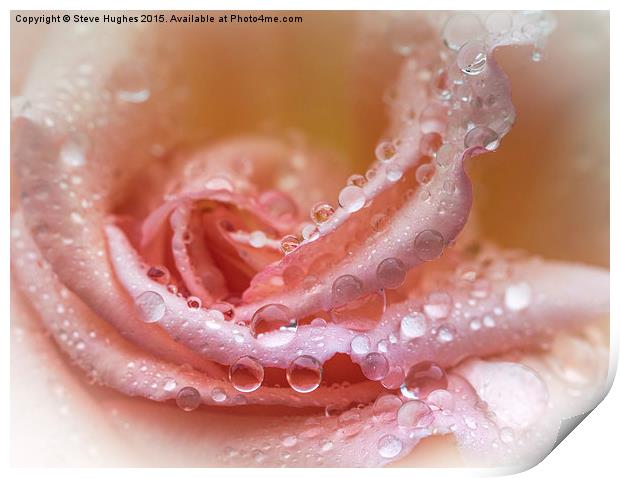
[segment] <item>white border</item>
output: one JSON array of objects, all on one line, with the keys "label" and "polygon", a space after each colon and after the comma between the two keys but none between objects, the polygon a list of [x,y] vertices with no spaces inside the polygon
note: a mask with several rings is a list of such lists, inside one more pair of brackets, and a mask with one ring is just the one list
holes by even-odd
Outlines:
[{"label": "white border", "polygon": [[[208,2],[196,0],[181,0],[173,2],[161,0],[113,0],[87,3],[74,0],[58,0],[54,2],[9,0],[5,2],[5,25],[10,24],[10,10],[52,10],[89,9],[122,10],[189,9],[202,10],[299,10],[388,10],[429,9],[460,9],[491,10],[499,8],[496,2],[486,1],[465,2],[436,0],[431,3],[401,0],[355,1],[302,0],[292,3],[279,0],[252,1],[248,0],[231,0],[224,2]],[[617,384],[602,403],[540,464],[525,472],[523,476],[532,477],[602,475],[609,476],[618,474],[617,440],[616,436],[620,422],[620,392]],[[591,0],[587,2],[568,1],[529,0],[518,2],[502,2],[500,7],[515,9],[548,9],[611,10],[611,132],[611,158],[616,158],[611,163],[611,291],[620,291],[617,275],[619,258],[617,245],[620,239],[618,232],[618,159],[618,96],[613,86],[618,84],[618,15],[611,1]],[[10,423],[8,394],[9,370],[9,292],[10,288],[9,265],[9,174],[1,175],[2,200],[5,213],[0,219],[3,233],[1,255],[3,303],[5,307],[4,322],[3,373],[7,386],[3,388],[2,403],[6,425]],[[267,470],[250,469],[225,471],[194,469],[124,469],[123,474],[146,477],[201,476],[219,473],[244,473],[253,476],[294,474],[301,477],[317,474],[317,469]],[[10,28],[2,29],[2,59],[5,66],[2,78],[4,111],[2,116],[4,153],[3,158],[8,168],[10,136],[9,124],[10,78]],[[373,470],[355,470],[356,475],[360,477],[386,473],[395,476],[410,476],[414,474],[438,476],[480,476],[480,470],[410,469],[395,469]],[[82,478],[87,470],[69,469],[10,469],[10,476],[40,476],[43,472],[46,478],[78,476]],[[618,354],[618,299],[612,295],[611,310],[611,371],[615,376]],[[2,437],[3,468],[9,468],[9,438],[7,426]],[[108,477],[111,470],[90,468],[87,473],[92,476]],[[336,474],[340,470],[323,470],[319,473]]]}]

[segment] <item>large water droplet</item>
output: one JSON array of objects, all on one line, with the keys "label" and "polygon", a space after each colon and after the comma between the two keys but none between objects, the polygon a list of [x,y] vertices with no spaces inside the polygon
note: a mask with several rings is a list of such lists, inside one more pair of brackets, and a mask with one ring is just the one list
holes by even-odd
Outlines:
[{"label": "large water droplet", "polygon": [[477,75],[483,72],[486,66],[487,59],[486,54],[486,48],[483,42],[478,40],[474,40],[466,43],[461,47],[457,55],[457,65],[463,73],[473,76]]},{"label": "large water droplet", "polygon": [[339,203],[342,208],[346,211],[350,213],[355,212],[363,208],[366,202],[366,197],[364,191],[360,187],[356,186],[347,186],[341,190],[339,196]]},{"label": "large water droplet", "polygon": [[384,458],[393,458],[397,456],[401,453],[403,447],[402,443],[398,438],[393,435],[383,435],[379,440],[377,445],[380,456]]},{"label": "large water droplet", "polygon": [[359,297],[363,287],[362,281],[353,275],[344,275],[339,277],[333,282],[332,289],[332,303],[335,305],[340,305],[345,304]]},{"label": "large water droplet", "polygon": [[495,151],[499,145],[499,137],[496,132],[489,128],[484,126],[477,126],[469,131],[464,138],[464,144],[466,148],[478,147],[482,147],[488,151]]},{"label": "large water droplet", "polygon": [[281,346],[291,341],[294,337],[297,330],[297,322],[293,316],[289,308],[281,304],[269,304],[262,307],[255,312],[250,323],[250,332],[255,338],[265,345],[270,347]]},{"label": "large water droplet", "polygon": [[428,427],[432,422],[434,417],[430,408],[425,402],[414,399],[403,404],[398,411],[397,416],[397,422],[399,426],[406,428]]},{"label": "large water droplet", "polygon": [[403,262],[396,258],[387,258],[378,265],[376,272],[377,281],[381,287],[389,289],[395,289],[399,287],[404,283],[407,271]]},{"label": "large water droplet", "polygon": [[251,392],[257,390],[262,384],[264,377],[264,371],[262,366],[252,357],[248,356],[244,356],[231,365],[229,371],[229,379],[234,388],[242,392]]},{"label": "large water droplet", "polygon": [[176,402],[179,408],[185,411],[191,411],[197,409],[201,402],[201,397],[199,392],[195,388],[190,386],[186,386],[179,390],[176,398]]},{"label": "large water droplet", "polygon": [[371,380],[376,381],[383,379],[387,374],[389,370],[389,364],[387,358],[381,353],[372,352],[365,356],[360,363],[361,369],[364,376]]},{"label": "large water droplet", "polygon": [[508,286],[505,291],[504,302],[507,308],[513,311],[519,311],[525,309],[530,305],[532,294],[529,284],[525,282],[519,282]]},{"label": "large water droplet", "polygon": [[383,395],[377,398],[373,405],[373,416],[375,420],[385,423],[396,419],[397,413],[402,404],[401,399],[395,395],[387,394],[388,395]]},{"label": "large water droplet", "polygon": [[423,399],[427,397],[432,391],[439,389],[446,389],[448,384],[446,373],[441,366],[434,362],[426,361],[417,364],[411,367],[406,375],[404,383],[401,389],[401,393],[408,398]]},{"label": "large water droplet", "polygon": [[448,390],[439,389],[431,392],[426,399],[427,403],[441,410],[451,411],[454,407],[454,397]]},{"label": "large water droplet", "polygon": [[408,339],[412,339],[424,336],[427,330],[427,322],[426,318],[422,313],[416,312],[412,312],[401,319],[400,328],[401,337]]},{"label": "large water droplet", "polygon": [[303,355],[296,358],[292,361],[287,369],[286,374],[289,385],[296,391],[302,393],[308,393],[314,391],[319,387],[322,377],[322,366],[320,362],[311,356]]},{"label": "large water droplet", "polygon": [[443,33],[443,40],[447,47],[454,51],[458,51],[462,45],[471,40],[482,38],[485,32],[485,28],[481,23],[477,15],[469,13],[455,15],[449,18],[444,26]]},{"label": "large water droplet", "polygon": [[442,253],[444,246],[444,237],[437,231],[428,229],[420,232],[416,237],[414,241],[414,252],[417,258],[422,261],[430,261],[438,257]]},{"label": "large water droplet", "polygon": [[146,291],[139,295],[136,300],[136,304],[141,310],[140,318],[145,322],[150,323],[156,322],[162,319],[166,312],[166,307],[163,299],[161,295],[152,291]]}]

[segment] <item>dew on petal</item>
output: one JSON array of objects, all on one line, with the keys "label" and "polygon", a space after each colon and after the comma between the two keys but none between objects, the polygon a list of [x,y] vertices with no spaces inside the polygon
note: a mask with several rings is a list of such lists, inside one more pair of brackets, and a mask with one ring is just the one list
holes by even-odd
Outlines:
[{"label": "dew on petal", "polygon": [[202,307],[202,303],[201,299],[195,296],[191,296],[187,298],[187,306],[191,309],[198,309]]},{"label": "dew on petal", "polygon": [[424,314],[432,320],[442,320],[447,318],[452,310],[453,304],[452,297],[447,292],[437,291],[429,294],[426,298],[423,306]]},{"label": "dew on petal", "polygon": [[397,413],[402,404],[402,400],[398,396],[390,394],[382,395],[375,400],[372,410],[374,419],[380,422],[385,423],[396,419]]},{"label": "dew on petal", "polygon": [[400,427],[409,428],[425,427],[431,424],[433,420],[433,415],[431,409],[425,402],[414,399],[403,404],[397,412],[397,422]]},{"label": "dew on petal", "polygon": [[441,389],[437,389],[428,394],[426,401],[428,404],[438,408],[439,410],[449,411],[453,410],[454,406],[454,397],[450,391]]},{"label": "dew on petal", "polygon": [[397,154],[397,149],[395,145],[391,142],[382,142],[375,148],[375,155],[378,160],[384,162],[392,160]]},{"label": "dew on petal", "polygon": [[334,209],[331,205],[327,203],[322,202],[317,204],[312,208],[311,215],[312,220],[317,224],[320,224],[328,220],[334,213]]},{"label": "dew on petal", "polygon": [[404,283],[407,271],[405,266],[402,261],[396,258],[386,258],[378,266],[376,271],[377,281],[381,287],[389,289],[395,289],[399,287]]},{"label": "dew on petal", "polygon": [[470,13],[452,15],[445,23],[442,34],[444,42],[448,48],[454,51],[458,51],[462,45],[471,40],[482,38],[485,32],[485,28],[480,21],[477,15]]},{"label": "dew on petal", "polygon": [[147,272],[147,276],[152,280],[157,282],[163,285],[167,285],[170,280],[170,272],[165,266],[161,265],[157,265],[149,268]]},{"label": "dew on petal", "polygon": [[486,48],[483,42],[478,40],[474,40],[466,43],[461,47],[457,55],[457,64],[461,71],[466,74],[472,76],[478,75],[483,72],[486,66],[487,59],[486,54]]},{"label": "dew on petal", "polygon": [[251,392],[257,390],[262,384],[264,377],[264,369],[252,356],[243,356],[231,365],[229,369],[229,379],[234,388],[241,392]]},{"label": "dew on petal", "polygon": [[393,435],[383,435],[379,440],[377,444],[378,450],[380,456],[387,459],[396,457],[401,453],[403,446],[402,441]]},{"label": "dew on petal", "polygon": [[185,411],[191,411],[195,410],[199,406],[201,402],[201,398],[200,394],[196,388],[189,386],[187,386],[180,389],[176,397],[176,402],[179,408]]},{"label": "dew on petal", "polygon": [[347,186],[341,190],[339,196],[339,204],[345,211],[350,213],[355,212],[363,208],[366,202],[366,197],[364,191],[360,187],[356,186]]},{"label": "dew on petal", "polygon": [[443,368],[434,362],[424,361],[412,366],[407,373],[403,386],[401,388],[401,393],[408,398],[421,399],[425,399],[432,391],[440,389],[446,389],[448,384],[447,376]]},{"label": "dew on petal", "polygon": [[139,295],[136,300],[137,306],[141,309],[142,313],[140,316],[143,321],[149,323],[153,323],[162,319],[166,312],[166,307],[163,299],[161,295],[152,291],[146,291]]},{"label": "dew on petal", "polygon": [[519,311],[527,308],[530,304],[532,297],[532,292],[528,283],[524,282],[520,282],[518,283],[511,284],[505,289],[504,303],[509,310],[514,311]]},{"label": "dew on petal", "polygon": [[466,148],[481,147],[489,151],[494,151],[499,145],[499,137],[495,131],[485,126],[477,126],[469,131],[464,138],[464,144]]},{"label": "dew on petal", "polygon": [[441,233],[434,230],[429,229],[420,232],[416,237],[413,244],[414,252],[417,258],[422,261],[430,261],[438,257],[443,252],[444,244],[444,239]]},{"label": "dew on petal", "polygon": [[370,352],[371,343],[369,337],[365,335],[361,334],[362,335],[357,335],[352,339],[351,344],[351,349],[352,353],[360,355],[364,355]]},{"label": "dew on petal", "polygon": [[352,275],[344,275],[337,278],[332,285],[332,303],[338,305],[345,304],[359,297],[363,287],[362,281],[358,278]]},{"label": "dew on petal", "polygon": [[402,318],[400,325],[400,333],[402,338],[408,339],[412,339],[424,336],[427,330],[427,321],[425,316],[421,313],[417,312],[413,312]]},{"label": "dew on petal", "polygon": [[294,337],[296,333],[298,325],[289,308],[281,304],[267,304],[256,311],[253,316],[250,323],[250,331],[253,336],[267,346],[278,346],[283,345],[291,341]]},{"label": "dew on petal", "polygon": [[422,185],[426,185],[430,183],[435,173],[435,168],[433,164],[427,163],[428,164],[423,164],[418,167],[415,174],[417,182]]},{"label": "dew on petal", "polygon": [[219,388],[213,388],[211,392],[211,397],[214,401],[219,403],[224,402],[228,398],[226,393],[223,389]]},{"label": "dew on petal", "polygon": [[280,248],[286,255],[296,250],[300,243],[299,238],[294,235],[285,235],[281,240]]},{"label": "dew on petal", "polygon": [[389,364],[387,359],[384,354],[380,353],[374,352],[366,355],[361,361],[360,365],[362,372],[366,378],[375,381],[382,380],[387,374],[389,370]]},{"label": "dew on petal", "polygon": [[313,357],[307,355],[303,355],[294,359],[287,368],[286,374],[287,380],[292,389],[301,393],[308,393],[314,391],[319,387],[322,377],[322,366],[320,362]]}]

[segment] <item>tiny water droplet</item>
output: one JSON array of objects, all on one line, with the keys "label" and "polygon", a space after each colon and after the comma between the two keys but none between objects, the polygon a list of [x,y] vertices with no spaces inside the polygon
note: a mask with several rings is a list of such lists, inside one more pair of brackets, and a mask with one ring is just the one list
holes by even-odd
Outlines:
[{"label": "tiny water droplet", "polygon": [[530,304],[532,296],[532,292],[530,286],[525,282],[518,282],[520,283],[515,283],[508,286],[505,291],[504,302],[507,308],[513,311],[519,311],[527,308]]}]

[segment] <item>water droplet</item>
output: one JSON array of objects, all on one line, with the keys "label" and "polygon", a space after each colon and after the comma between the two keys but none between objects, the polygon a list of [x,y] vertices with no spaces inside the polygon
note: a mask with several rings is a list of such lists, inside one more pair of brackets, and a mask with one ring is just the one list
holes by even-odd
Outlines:
[{"label": "water droplet", "polygon": [[424,336],[427,330],[427,321],[425,316],[421,313],[417,312],[413,312],[402,318],[400,325],[400,329],[401,337],[408,339],[412,339]]},{"label": "water droplet", "polygon": [[411,367],[406,375],[404,383],[401,389],[401,393],[408,398],[420,399],[424,399],[433,391],[439,389],[446,389],[448,384],[446,373],[441,366],[434,362],[426,361],[417,364]]},{"label": "water droplet", "polygon": [[416,174],[415,174],[417,182],[422,185],[426,185],[430,183],[435,173],[435,168],[433,164],[427,163],[428,164],[423,164],[419,166],[416,170]]},{"label": "water droplet", "polygon": [[202,304],[202,303],[201,299],[195,296],[191,296],[187,298],[187,306],[191,309],[197,309],[201,308]]},{"label": "water droplet", "polygon": [[454,406],[454,398],[452,394],[447,390],[438,389],[431,392],[426,399],[426,402],[431,405],[436,407],[441,410],[449,411],[453,410]]},{"label": "water droplet", "polygon": [[530,286],[525,282],[519,282],[508,286],[505,291],[504,302],[507,308],[513,311],[519,311],[527,308],[530,304],[532,296],[532,292]]},{"label": "water droplet", "polygon": [[355,212],[363,208],[366,202],[366,197],[364,191],[360,187],[356,186],[347,186],[340,191],[339,198],[339,204],[345,211],[350,213]]},{"label": "water droplet", "polygon": [[437,337],[438,341],[442,343],[446,343],[450,342],[454,340],[454,332],[452,328],[448,326],[444,325],[440,326],[437,330]]},{"label": "water droplet", "polygon": [[425,402],[414,399],[403,404],[398,411],[397,416],[397,422],[399,426],[406,428],[426,427],[432,423],[434,417],[430,408]]},{"label": "water droplet", "polygon": [[282,238],[280,246],[282,251],[286,254],[293,252],[299,246],[300,242],[297,236],[293,235],[287,235]]},{"label": "water droplet", "polygon": [[474,418],[467,416],[466,415],[463,419],[463,420],[467,427],[473,430],[477,429],[477,424]]},{"label": "water droplet", "polygon": [[213,388],[211,392],[211,397],[214,401],[219,403],[223,402],[228,398],[226,393],[223,389],[219,388]]},{"label": "water droplet", "polygon": [[314,391],[319,387],[322,377],[322,366],[320,362],[311,356],[303,355],[296,358],[291,362],[286,371],[287,380],[292,389],[301,393],[308,393]]},{"label": "water droplet", "polygon": [[363,287],[363,284],[360,279],[352,275],[344,275],[339,277],[333,282],[332,289],[332,303],[335,305],[340,305],[345,304],[359,297]]},{"label": "water droplet", "polygon": [[451,311],[453,304],[452,297],[446,292],[439,291],[430,293],[426,298],[423,308],[425,315],[432,320],[442,320],[447,318]]},{"label": "water droplet", "polygon": [[405,266],[402,261],[396,258],[387,258],[378,265],[376,272],[377,281],[381,287],[389,289],[395,289],[399,287],[404,283],[407,271]]},{"label": "water droplet", "polygon": [[402,443],[398,438],[393,435],[383,435],[379,440],[377,445],[380,456],[387,459],[397,457],[401,452],[403,447]]},{"label": "water droplet", "polygon": [[231,365],[229,371],[229,379],[234,388],[241,392],[251,392],[257,390],[262,384],[264,377],[264,371],[262,366],[251,356],[244,356]]},{"label": "water droplet", "polygon": [[375,148],[375,155],[378,160],[383,162],[392,160],[397,154],[397,149],[395,145],[391,142],[382,142]]},{"label": "water droplet", "polygon": [[155,292],[147,291],[139,295],[136,300],[137,306],[141,309],[142,313],[140,317],[144,322],[151,323],[157,322],[163,318],[166,312],[166,307],[163,299],[161,295]]},{"label": "water droplet", "polygon": [[512,443],[514,440],[514,433],[512,429],[508,427],[505,427],[500,430],[500,438],[502,442],[508,444],[508,443]]},{"label": "water droplet", "polygon": [[375,420],[385,423],[396,419],[397,413],[402,404],[401,400],[397,395],[387,394],[377,398],[373,405],[372,412],[373,410],[373,416]]},{"label": "water droplet", "polygon": [[352,436],[360,432],[362,427],[361,415],[358,409],[352,409],[344,412],[338,417],[338,421],[340,429],[345,436]]},{"label": "water droplet", "polygon": [[460,49],[457,55],[457,64],[461,71],[467,75],[474,76],[483,72],[486,66],[487,59],[485,46],[483,42],[478,40],[475,40],[464,44]]},{"label": "water droplet", "polygon": [[155,281],[163,285],[167,285],[170,280],[170,272],[166,267],[161,265],[157,265],[149,268],[147,275],[150,279]]},{"label": "water droplet", "polygon": [[170,377],[166,377],[163,382],[163,390],[169,392],[175,390],[177,386],[175,379]]},{"label": "water droplet", "polygon": [[356,186],[361,188],[365,186],[367,183],[367,179],[362,175],[358,174],[354,174],[349,177],[347,181],[347,185],[351,185]]},{"label": "water droplet", "polygon": [[386,376],[389,370],[389,364],[387,358],[381,353],[372,352],[366,355],[361,361],[360,365],[362,372],[366,378],[376,381],[381,380]]},{"label": "water droplet", "polygon": [[535,47],[531,54],[531,58],[533,62],[540,62],[542,59],[542,51],[536,48]]},{"label": "water droplet", "polygon": [[211,304],[210,308],[220,312],[223,316],[224,320],[230,320],[234,319],[235,314],[235,310],[233,305],[227,302],[218,302]]},{"label": "water droplet", "polygon": [[448,48],[454,51],[458,51],[462,45],[471,40],[482,38],[485,32],[485,28],[481,23],[477,15],[469,13],[455,15],[449,18],[444,26],[443,32],[442,36],[445,44]]},{"label": "water droplet", "polygon": [[132,63],[123,65],[114,72],[113,79],[118,89],[116,94],[118,99],[124,102],[133,103],[141,103],[147,101],[150,96],[150,92],[148,88],[149,78],[143,65]]},{"label": "water droplet", "polygon": [[496,323],[492,316],[488,315],[486,315],[483,319],[483,325],[488,328],[492,328],[495,327]]},{"label": "water droplet", "polygon": [[61,148],[59,153],[61,161],[66,165],[70,167],[80,167],[86,165],[86,157],[89,141],[87,137],[83,135],[71,135],[64,143]]},{"label": "water droplet", "polygon": [[384,388],[391,390],[396,390],[400,388],[403,382],[404,378],[404,374],[403,369],[399,366],[393,366],[389,371],[385,378],[381,380],[381,383]]},{"label": "water droplet", "polygon": [[253,231],[249,236],[248,241],[251,246],[255,248],[261,248],[265,246],[267,242],[267,238],[266,234],[262,231]]},{"label": "water droplet", "polygon": [[292,447],[296,445],[298,441],[297,437],[294,435],[285,435],[282,439],[282,445],[286,447]]},{"label": "water droplet", "polygon": [[219,176],[209,178],[206,182],[204,186],[208,189],[216,191],[227,191],[231,192],[234,191],[234,186],[230,179],[227,178],[227,177]]},{"label": "water droplet", "polygon": [[190,386],[186,386],[179,390],[176,398],[176,402],[179,408],[185,411],[191,411],[195,410],[199,406],[201,402],[201,398],[200,394],[196,388]]},{"label": "water droplet", "polygon": [[496,132],[489,128],[484,126],[477,126],[467,133],[464,139],[464,144],[466,148],[478,147],[482,147],[489,151],[495,151],[499,145],[499,137]]},{"label": "water droplet", "polygon": [[438,257],[443,252],[444,244],[444,237],[437,231],[428,229],[420,232],[416,237],[414,241],[414,252],[417,258],[422,261],[430,261]]},{"label": "water droplet", "polygon": [[289,308],[281,304],[268,304],[258,309],[254,314],[250,323],[250,330],[251,334],[265,345],[270,346],[281,346],[291,341],[294,337],[297,330],[297,322],[291,313]]},{"label": "water droplet", "polygon": [[471,320],[469,325],[471,330],[473,331],[477,331],[480,330],[482,325],[479,319],[475,318]]},{"label": "water droplet", "polygon": [[320,224],[328,220],[334,212],[334,208],[328,203],[321,202],[317,204],[312,208],[311,215],[312,220],[317,224]]},{"label": "water droplet", "polygon": [[445,129],[447,118],[447,109],[440,104],[431,103],[421,112],[419,120],[421,132],[426,134],[435,132],[441,134]]},{"label": "water droplet", "polygon": [[485,21],[485,25],[489,32],[498,34],[499,33],[505,33],[509,31],[512,27],[512,17],[510,12],[502,11],[496,11],[490,13],[487,17]]},{"label": "water droplet", "polygon": [[395,182],[399,181],[402,177],[403,176],[403,172],[401,168],[397,166],[391,166],[387,168],[386,173],[386,178],[391,182]]},{"label": "water droplet", "polygon": [[351,349],[352,353],[360,355],[364,355],[370,352],[371,343],[369,337],[365,335],[356,335],[351,342]]}]

